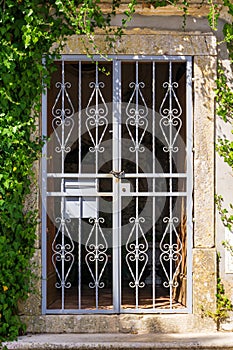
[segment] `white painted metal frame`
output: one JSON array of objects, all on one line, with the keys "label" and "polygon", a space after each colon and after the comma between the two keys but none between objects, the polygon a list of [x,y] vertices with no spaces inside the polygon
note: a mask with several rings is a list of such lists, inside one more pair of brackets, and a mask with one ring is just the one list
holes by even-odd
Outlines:
[{"label": "white painted metal frame", "polygon": [[[46,198],[52,196],[61,197],[62,202],[71,195],[65,191],[55,192],[47,191],[47,178],[60,178],[63,182],[67,179],[72,178],[83,179],[87,178],[89,179],[94,178],[97,184],[99,178],[113,178],[113,174],[98,174],[97,169],[98,164],[96,164],[96,173],[90,174],[85,174],[81,173],[81,153],[79,155],[79,174],[57,173],[47,173],[46,144],[43,149],[42,166],[42,248],[42,314],[81,313],[133,313],[137,312],[144,313],[183,313],[192,312],[192,200],[192,110],[192,58],[184,56],[128,56],[120,55],[118,56],[109,56],[113,61],[113,144],[112,152],[113,166],[114,171],[120,172],[121,170],[121,135],[121,62],[128,61],[135,61],[137,66],[138,62],[152,62],[153,81],[152,88],[153,96],[155,93],[155,66],[156,62],[170,62],[170,80],[168,84],[172,85],[172,79],[171,72],[172,62],[186,62],[186,137],[187,169],[187,173],[172,173],[171,160],[169,172],[164,174],[156,173],[153,164],[153,173],[141,174],[138,171],[134,174],[125,174],[123,178],[135,178],[136,182],[136,192],[131,193],[132,196],[152,196],[154,202],[156,197],[166,196],[170,198],[170,209],[171,205],[172,197],[186,197],[187,227],[187,308],[173,309],[171,304],[169,309],[155,308],[155,273],[153,273],[153,309],[121,309],[121,252],[119,248],[121,245],[121,198],[129,194],[120,192],[119,180],[113,181],[113,190],[112,195],[114,196],[113,207],[113,259],[114,263],[113,274],[113,310],[89,310],[81,309],[81,305],[80,292],[79,294],[78,309],[64,309],[64,291],[62,299],[62,308],[59,310],[53,310],[47,309],[46,294],[46,277],[47,279],[46,262],[47,257],[46,248]],[[153,192],[138,192],[138,179],[146,177],[152,178],[153,184]],[[47,95],[45,91],[42,97],[42,134],[47,136]],[[172,192],[172,178],[182,178],[186,179],[187,183],[186,191],[180,192]],[[169,178],[169,192],[156,192],[155,187],[155,178]],[[68,55],[63,55],[61,59],[62,62],[68,61],[79,62],[79,67],[81,68],[81,61],[86,61],[90,60],[86,56]],[[109,192],[94,193],[95,198],[107,196],[111,196]],[[81,90],[81,69],[79,70],[79,90]],[[104,58],[97,56],[92,58],[97,61],[104,61]],[[81,97],[79,94],[79,115],[81,115]],[[153,260],[155,255],[155,241],[153,241]],[[93,197],[93,193],[86,192],[85,196]],[[155,113],[155,102],[153,98],[153,113]],[[172,297],[172,286],[170,286],[170,300]],[[155,221],[153,224],[153,232],[155,235]],[[79,152],[81,152],[81,144],[79,144]],[[153,117],[153,131],[155,126]],[[81,135],[81,126],[78,131]],[[81,143],[81,137],[79,137],[79,142]],[[172,217],[172,213],[170,213],[170,220]],[[79,292],[82,287],[79,285]]]}]

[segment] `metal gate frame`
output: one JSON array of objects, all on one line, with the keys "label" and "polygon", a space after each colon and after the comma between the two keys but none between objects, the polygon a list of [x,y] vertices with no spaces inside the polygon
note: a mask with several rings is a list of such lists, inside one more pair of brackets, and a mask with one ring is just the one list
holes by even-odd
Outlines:
[{"label": "metal gate frame", "polygon": [[[192,148],[193,121],[192,98],[192,57],[188,56],[128,56],[120,55],[118,56],[109,56],[113,64],[113,146],[112,150],[113,164],[113,168],[115,172],[121,172],[121,148],[119,140],[121,139],[121,89],[119,89],[119,82],[121,75],[121,62],[127,61],[146,62],[152,62],[153,66],[153,75],[156,62],[186,62],[186,150],[189,160],[187,163],[187,172],[183,174],[177,174],[177,177],[182,177],[186,179],[187,183],[187,187],[185,192],[175,192],[175,196],[186,196],[187,200],[186,208],[187,216],[187,307],[180,309],[142,309],[138,310],[132,309],[121,309],[121,280],[120,263],[121,217],[115,213],[121,213],[121,199],[124,195],[120,190],[119,182],[117,178],[113,183],[113,189],[112,196],[114,197],[113,206],[113,229],[117,228],[118,234],[113,234],[113,260],[115,263],[113,270],[113,310],[96,310],[74,309],[48,310],[46,300],[46,280],[47,276],[46,265],[47,258],[46,245],[46,213],[47,197],[54,194],[47,192],[47,172],[46,143],[43,149],[43,156],[41,160],[42,170],[42,187],[41,185],[42,207],[42,314],[70,314],[109,313],[192,313],[192,232],[193,228],[192,221],[192,182],[193,174],[192,165],[193,161]],[[96,56],[90,59],[83,55],[62,55],[60,61],[104,61],[104,58]],[[42,136],[47,135],[47,90],[42,97]],[[143,174],[143,177],[161,177],[161,174],[149,174]],[[103,176],[97,174],[93,174],[93,178],[110,177],[111,179],[114,175]],[[173,192],[163,193],[156,193],[156,195],[174,196]],[[66,179],[70,177],[63,173],[60,178]],[[167,179],[172,174],[163,174]],[[85,174],[78,175],[83,179]],[[90,178],[92,177],[89,173],[86,177]],[[136,173],[135,178],[141,176]],[[155,194],[145,193],[149,196]],[[132,173],[128,177],[133,178]],[[104,195],[101,191],[100,196]],[[90,196],[89,192],[86,196]],[[127,173],[124,177],[127,178]],[[174,172],[172,176],[174,179]]]}]

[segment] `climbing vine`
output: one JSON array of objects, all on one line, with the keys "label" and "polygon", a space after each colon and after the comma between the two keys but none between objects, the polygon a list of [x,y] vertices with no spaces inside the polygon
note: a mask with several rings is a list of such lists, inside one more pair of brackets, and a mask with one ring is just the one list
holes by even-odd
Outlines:
[{"label": "climbing vine", "polygon": [[[31,276],[30,262],[34,252],[35,234],[37,213],[26,199],[33,187],[33,164],[40,154],[42,142],[36,135],[36,126],[39,117],[42,87],[41,81],[46,86],[49,82],[49,78],[52,68],[52,61],[61,48],[63,42],[67,36],[75,33],[85,35],[90,39],[96,27],[103,29],[108,33],[114,34],[110,26],[111,17],[120,5],[120,1],[114,0],[108,14],[104,14],[99,5],[99,1],[86,0],[82,1],[38,0],[0,0],[0,7],[0,133],[0,341],[6,339],[13,339],[21,332],[25,330],[18,316],[18,301],[26,298],[31,290],[30,280]],[[126,11],[123,25],[127,22],[133,9],[132,6]],[[122,28],[115,30],[115,36],[120,34]],[[46,66],[42,64],[42,59],[45,55]],[[56,49],[50,50],[54,43],[56,43]]]},{"label": "climbing vine", "polygon": [[225,291],[223,283],[220,277],[220,273],[219,269],[220,261],[221,257],[220,254],[217,254],[217,283],[216,304],[216,308],[214,312],[212,311],[205,311],[203,307],[202,309],[203,315],[209,317],[210,317],[215,321],[217,326],[217,330],[220,330],[221,321],[222,322],[228,318],[229,314],[233,309],[233,306],[231,300],[225,295]]},{"label": "climbing vine", "polygon": [[[26,330],[18,315],[18,301],[26,299],[32,288],[30,283],[31,277],[31,269],[30,262],[34,252],[35,236],[37,221],[37,212],[26,198],[34,190],[32,184],[34,180],[33,165],[40,155],[43,140],[38,136],[36,128],[40,112],[42,87],[49,85],[49,78],[53,68],[52,62],[54,58],[60,51],[65,40],[69,35],[76,34],[88,37],[89,42],[94,45],[93,36],[97,27],[104,30],[109,45],[122,33],[135,9],[136,0],[130,0],[120,27],[115,29],[111,28],[111,20],[121,5],[121,0],[111,0],[107,15],[102,9],[100,0],[0,0],[0,148],[0,341],[13,339]],[[217,89],[218,114],[225,120],[232,120],[233,96],[231,88],[226,81],[224,71],[220,71]],[[154,7],[172,5],[183,8],[185,18],[188,14],[189,0],[184,0],[178,4],[177,0],[147,0],[143,2]],[[233,161],[233,144],[226,140],[220,140],[218,151],[231,166]],[[228,46],[231,62],[233,58],[233,30],[232,23],[227,23],[224,28],[225,39]],[[212,0],[208,0],[210,7],[209,23],[215,29],[220,9],[213,4]],[[233,6],[230,0],[222,0],[223,4],[229,9],[229,13],[233,17]],[[41,64],[44,56],[46,60],[46,65]]]},{"label": "climbing vine", "polygon": [[[226,72],[226,68],[220,62],[218,72],[218,78],[216,82],[217,87],[216,91],[217,113],[222,119],[222,120],[228,124],[232,134],[233,134],[233,80],[231,72]],[[228,139],[227,137],[223,136],[224,137],[219,137],[217,145],[217,150],[219,154],[229,166],[233,172],[233,141]],[[224,199],[221,195],[217,195],[216,200],[217,208],[221,216],[223,224],[231,230],[233,229],[233,204],[230,204],[228,209],[224,207]],[[223,28],[224,40],[228,48],[230,64],[231,64],[231,70],[232,72],[233,58],[233,22],[229,23],[226,23]],[[228,12],[231,18],[233,18],[233,3],[228,0],[223,0],[223,4],[228,8]],[[230,247],[228,242],[223,242],[223,245],[232,253],[233,249]]]}]

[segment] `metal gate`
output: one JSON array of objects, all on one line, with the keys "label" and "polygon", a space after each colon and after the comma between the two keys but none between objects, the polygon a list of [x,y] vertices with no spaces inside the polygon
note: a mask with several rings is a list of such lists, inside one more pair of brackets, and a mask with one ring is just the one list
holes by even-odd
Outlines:
[{"label": "metal gate", "polygon": [[57,69],[52,78],[51,87],[43,97],[43,134],[48,136],[42,160],[42,212],[43,313],[58,313],[191,312],[192,299],[191,278],[192,220],[192,65],[190,57],[153,57],[113,56],[108,60],[98,57],[91,58],[69,55],[56,62]]}]

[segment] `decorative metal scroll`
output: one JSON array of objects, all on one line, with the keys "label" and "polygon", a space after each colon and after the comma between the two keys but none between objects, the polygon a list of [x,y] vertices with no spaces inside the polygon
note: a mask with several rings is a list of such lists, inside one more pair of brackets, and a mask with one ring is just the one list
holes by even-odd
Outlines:
[{"label": "decorative metal scroll", "polygon": [[[90,152],[104,152],[104,147],[100,146],[106,131],[108,125],[108,121],[106,117],[108,113],[108,108],[103,97],[101,90],[106,85],[102,82],[98,82],[98,67],[96,67],[96,82],[90,82],[89,87],[93,89],[92,93],[88,102],[86,109],[86,114],[88,118],[86,120],[86,124],[87,130],[91,139],[93,146],[89,147]],[[99,127],[104,126],[101,136],[99,134]],[[95,139],[92,133],[93,127],[95,130]],[[98,102],[101,101],[101,103]]]},{"label": "decorative metal scroll", "polygon": [[[131,139],[134,145],[128,149],[132,152],[143,152],[145,149],[145,147],[141,145],[148,125],[147,114],[148,116],[148,108],[142,93],[141,88],[145,88],[145,84],[142,82],[131,82],[129,85],[130,88],[134,89],[126,108],[126,114],[128,118],[126,120],[126,126]],[[135,139],[132,133],[130,127],[136,127]],[[138,131],[139,127],[143,130],[139,138]],[[141,98],[142,103],[139,107],[139,97]],[[134,105],[133,100],[136,99],[136,103]]]},{"label": "decorative metal scroll", "polygon": [[[74,125],[74,108],[67,90],[72,87],[70,82],[65,82],[64,65],[63,61],[62,68],[62,82],[57,82],[55,85],[59,90],[52,108],[52,116],[53,114],[52,127],[58,144],[55,148],[55,151],[62,154],[70,152],[71,148],[68,144]],[[74,249],[74,244],[67,226],[70,220],[65,218],[63,204],[61,206],[61,217],[57,217],[55,221],[58,227],[52,245],[52,262],[55,269],[58,281],[55,284],[56,288],[60,288],[64,291],[64,288],[70,288],[71,284],[68,280],[70,272],[74,263],[74,257],[73,253]],[[62,170],[64,170],[64,164],[62,164]],[[61,203],[65,200],[61,199]]]},{"label": "decorative metal scroll", "polygon": [[[74,263],[74,255],[72,254],[74,250],[74,244],[67,227],[66,223],[70,222],[70,219],[63,219],[58,216],[55,220],[57,224],[60,224],[58,228],[52,244],[52,250],[54,253],[52,256],[52,262],[56,272],[57,277],[59,281],[55,283],[56,288],[71,288],[71,283],[67,281],[69,274]],[[61,262],[61,271],[59,271],[57,262]]]},{"label": "decorative metal scroll", "polygon": [[[163,151],[169,153],[169,167],[171,173],[172,171],[172,153],[175,153],[179,151],[179,147],[175,145],[182,126],[182,121],[181,119],[182,109],[174,90],[179,87],[177,82],[172,82],[172,64],[170,61],[169,66],[169,82],[163,82],[163,88],[167,89],[159,111],[161,117],[160,122],[160,127],[166,144],[163,148]],[[179,270],[182,259],[182,243],[176,228],[179,221],[177,217],[172,217],[172,198],[170,195],[169,200],[169,206],[170,216],[163,218],[163,221],[166,225],[160,244],[161,253],[160,258],[161,265],[165,274],[166,281],[162,282],[165,288],[170,288],[170,294],[173,287],[178,287],[178,282],[174,280]],[[172,180],[170,177],[169,184],[169,191],[172,192]],[[172,301],[170,298],[170,304]]]},{"label": "decorative metal scroll", "polygon": [[[108,261],[108,257],[106,253],[108,246],[107,242],[102,229],[99,223],[104,223],[104,218],[89,218],[89,222],[94,224],[87,240],[85,246],[87,253],[85,258],[86,264],[92,277],[93,281],[89,283],[89,287],[98,289],[99,288],[103,288],[105,285],[103,281],[101,281],[106,265]],[[101,269],[98,268],[101,263]],[[94,263],[94,266],[91,265]]]},{"label": "decorative metal scroll", "polygon": [[[166,216],[163,220],[164,223],[167,223],[167,225],[160,243],[161,254],[160,257],[160,261],[166,277],[167,281],[163,282],[163,286],[166,288],[173,287],[177,287],[178,283],[176,280],[174,283],[174,279],[179,269],[182,259],[182,253],[181,255],[182,247],[182,243],[179,237],[179,235],[176,229],[176,225],[179,221],[177,217],[170,218]],[[175,267],[174,271],[169,263],[169,272],[167,271],[165,262],[171,262],[173,267],[173,262],[177,263],[176,264],[176,269]]]},{"label": "decorative metal scroll", "polygon": [[[182,113],[182,109],[179,102],[175,92],[173,88],[178,88],[178,83],[176,82],[170,83],[172,82],[164,82],[163,87],[167,89],[165,96],[160,107],[159,113],[162,117],[160,121],[160,127],[167,145],[163,147],[164,152],[177,152],[179,147],[174,146],[180,131],[182,124],[181,118],[180,117]],[[174,108],[172,107],[175,100],[176,107]],[[168,104],[169,106],[168,108],[164,107]]]},{"label": "decorative metal scroll", "polygon": [[[133,226],[129,235],[126,245],[126,251],[128,252],[126,255],[126,262],[128,266],[130,272],[133,279],[128,285],[132,288],[142,288],[145,286],[145,282],[141,280],[144,271],[148,261],[148,257],[147,253],[148,247],[148,243],[140,223],[145,223],[145,219],[142,217],[138,218],[130,217],[129,222],[133,224]],[[141,270],[139,272],[139,262],[142,262]],[[132,266],[133,262],[135,266],[135,272],[133,271]],[[140,236],[140,242],[138,242],[138,236]]]},{"label": "decorative metal scroll", "polygon": [[[52,113],[53,117],[52,124],[53,130],[59,145],[55,149],[56,152],[64,152],[68,153],[71,149],[70,146],[67,146],[70,136],[74,127],[74,122],[73,118],[74,114],[74,108],[66,88],[71,88],[71,82],[57,82],[55,86],[60,89],[57,96],[53,107],[52,108]],[[63,78],[64,81],[64,75]]]}]

